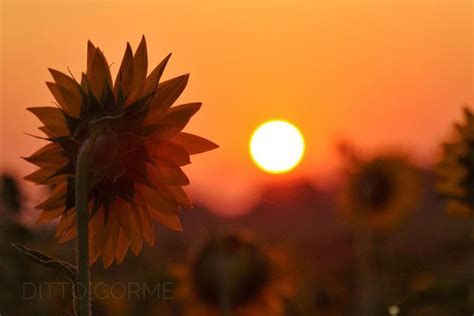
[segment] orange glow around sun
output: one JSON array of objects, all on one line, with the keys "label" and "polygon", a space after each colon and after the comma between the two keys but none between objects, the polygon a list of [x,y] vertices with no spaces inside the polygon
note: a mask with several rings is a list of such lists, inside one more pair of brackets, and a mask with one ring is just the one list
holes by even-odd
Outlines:
[{"label": "orange glow around sun", "polygon": [[[203,102],[203,108],[186,128],[185,132],[202,135],[219,144],[220,149],[202,157],[196,157],[186,171],[193,180],[188,190],[196,203],[205,203],[220,212],[242,212],[257,199],[266,182],[286,183],[300,178],[327,185],[338,175],[339,157],[335,147],[339,139],[348,140],[364,150],[375,150],[382,146],[405,146],[420,162],[431,164],[464,104],[473,104],[472,31],[472,0],[443,1],[417,0],[408,1],[240,0],[87,1],[79,5],[79,1],[7,1],[0,1],[0,168],[21,176],[32,172],[34,167],[19,158],[39,148],[38,140],[23,133],[37,134],[37,120],[24,109],[31,106],[52,106],[53,99],[44,82],[51,80],[47,66],[79,78],[86,68],[84,43],[89,40],[100,45],[107,55],[113,78],[118,71],[127,40],[136,48],[142,35],[147,37],[150,65],[157,64],[171,52],[172,56],[163,77],[164,81],[188,71],[191,75],[185,92],[176,103]],[[304,158],[296,168],[276,177],[260,170],[248,153],[249,139],[256,127],[273,117],[287,119],[304,132]],[[39,203],[44,199],[42,188],[24,183],[25,190],[35,196],[30,204]],[[104,22],[104,11],[112,18]]]}]

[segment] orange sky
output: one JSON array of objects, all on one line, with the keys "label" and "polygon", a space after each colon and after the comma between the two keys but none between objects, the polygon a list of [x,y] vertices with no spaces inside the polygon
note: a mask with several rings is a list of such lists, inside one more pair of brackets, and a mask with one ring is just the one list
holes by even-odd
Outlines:
[{"label": "orange sky", "polygon": [[[104,51],[109,62],[115,62],[111,71],[116,72],[127,40],[136,48],[142,34],[147,37],[150,65],[156,65],[169,51],[174,53],[165,77],[171,77],[190,71],[192,79],[180,101],[201,101],[205,104],[188,129],[213,140],[222,146],[219,150],[196,157],[187,169],[193,183],[190,188],[194,196],[226,212],[236,212],[246,207],[258,194],[256,187],[260,182],[281,181],[304,176],[321,183],[336,169],[335,141],[348,138],[361,148],[369,150],[389,146],[399,146],[410,151],[421,161],[430,162],[439,145],[449,134],[451,124],[459,118],[462,104],[473,103],[472,1],[448,0],[332,0],[223,0],[193,1],[189,0],[159,1],[89,1],[85,4],[78,1],[38,1],[1,1],[1,98],[0,127],[1,168],[23,175],[34,168],[18,158],[41,146],[41,141],[25,136],[22,132],[35,132],[40,123],[24,109],[29,106],[49,105],[53,99],[43,82],[50,79],[47,66],[65,71],[68,66],[75,75],[85,69],[86,42],[89,38]],[[287,176],[267,175],[254,166],[248,154],[248,140],[254,128],[262,122],[274,118],[287,119],[299,126],[306,137],[307,151],[301,166]]]}]

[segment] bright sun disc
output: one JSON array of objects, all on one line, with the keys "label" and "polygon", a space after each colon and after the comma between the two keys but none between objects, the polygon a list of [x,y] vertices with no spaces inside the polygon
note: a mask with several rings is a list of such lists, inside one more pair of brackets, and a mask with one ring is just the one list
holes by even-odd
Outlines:
[{"label": "bright sun disc", "polygon": [[302,158],[305,150],[305,145],[303,137],[301,133],[295,126],[288,122],[280,120],[273,120],[265,123],[258,127],[253,134],[250,141],[250,153],[257,166],[263,170],[270,173],[284,173],[289,171],[298,165]]}]

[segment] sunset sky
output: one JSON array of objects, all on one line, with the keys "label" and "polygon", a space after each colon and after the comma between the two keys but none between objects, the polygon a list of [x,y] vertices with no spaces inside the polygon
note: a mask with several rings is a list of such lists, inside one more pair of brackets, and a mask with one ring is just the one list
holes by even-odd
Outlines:
[{"label": "sunset sky", "polygon": [[[452,124],[461,117],[461,109],[464,104],[473,104],[472,0],[370,0],[236,0],[114,1],[5,1],[1,2],[1,92],[0,132],[1,168],[23,176],[35,168],[20,159],[42,145],[42,141],[26,136],[23,131],[40,135],[38,120],[24,109],[30,106],[50,105],[53,100],[44,82],[50,79],[47,67],[67,72],[67,66],[77,77],[85,68],[87,39],[103,49],[115,75],[128,40],[135,49],[142,35],[147,38],[150,69],[171,51],[173,55],[164,77],[169,78],[189,72],[192,78],[179,102],[201,101],[205,104],[186,129],[213,140],[220,145],[220,149],[194,158],[192,165],[186,167],[192,183],[189,189],[195,198],[222,212],[233,213],[243,210],[258,197],[258,187],[265,182],[282,182],[303,177],[322,185],[337,172],[340,160],[335,149],[337,142],[344,139],[367,151],[395,147],[410,152],[422,165],[434,162],[441,142],[449,137]],[[275,118],[289,120],[299,127],[306,139],[306,154],[300,166],[287,175],[269,175],[258,169],[248,155],[248,141],[255,128],[263,122]]]}]

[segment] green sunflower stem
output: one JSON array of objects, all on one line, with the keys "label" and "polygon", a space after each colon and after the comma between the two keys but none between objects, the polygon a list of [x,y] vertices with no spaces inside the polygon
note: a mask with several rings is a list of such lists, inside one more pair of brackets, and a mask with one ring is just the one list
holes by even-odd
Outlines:
[{"label": "green sunflower stem", "polygon": [[75,294],[75,300],[74,304],[77,316],[91,316],[90,275],[89,256],[89,235],[88,224],[89,220],[88,199],[88,184],[91,160],[90,158],[93,145],[95,142],[96,134],[84,143],[79,152],[76,165],[75,190],[76,212],[77,240],[77,280]]}]

